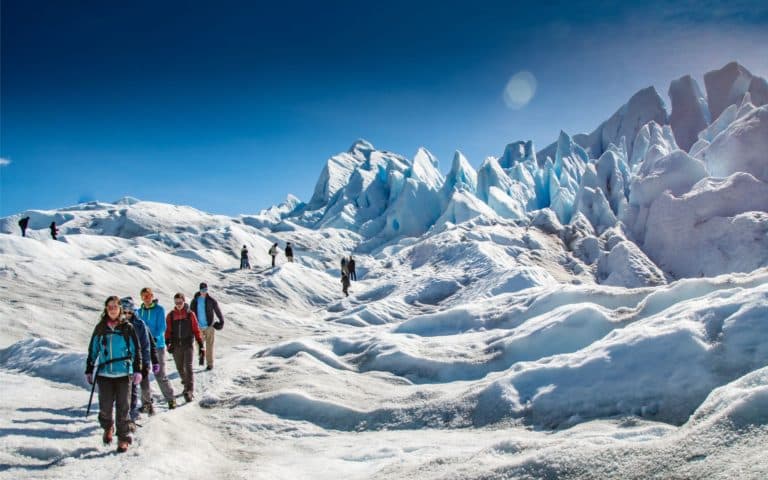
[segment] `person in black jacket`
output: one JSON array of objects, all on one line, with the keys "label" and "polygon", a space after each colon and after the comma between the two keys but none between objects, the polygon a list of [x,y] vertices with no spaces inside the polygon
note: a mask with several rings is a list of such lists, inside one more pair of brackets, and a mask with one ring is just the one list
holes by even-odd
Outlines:
[{"label": "person in black jacket", "polygon": [[26,229],[27,229],[30,218],[31,217],[28,216],[21,218],[18,223],[22,233],[22,236],[25,237]]},{"label": "person in black jacket", "polygon": [[350,280],[356,280],[355,263],[355,261],[351,254],[347,263],[347,268]]},{"label": "person in black jacket", "polygon": [[52,221],[50,225],[49,226],[51,236],[53,240],[57,240],[58,229],[55,221]]},{"label": "person in black jacket", "polygon": [[248,255],[248,250],[245,244],[242,248],[241,251],[241,258],[240,269],[250,269],[250,265]]},{"label": "person in black jacket", "polygon": [[[205,342],[205,361],[207,370],[212,370],[214,365],[214,348],[215,330],[221,330],[224,324],[224,320],[217,301],[208,294],[208,288],[206,283],[202,282],[199,286],[199,291],[195,294],[189,308],[196,314],[198,324]],[[219,319],[215,319],[214,315]]]},{"label": "person in black jacket", "polygon": [[293,250],[291,242],[287,242],[287,244],[285,250],[285,254],[288,262],[293,262],[294,260]]},{"label": "person in black jacket", "polygon": [[205,349],[195,314],[189,308],[182,293],[175,293],[174,298],[174,309],[166,315],[167,326],[165,334],[165,340],[169,351],[173,356],[176,367],[184,387],[183,394],[186,401],[191,402],[194,397],[194,375],[192,366],[194,353],[194,341],[196,341],[201,355],[205,354]]}]

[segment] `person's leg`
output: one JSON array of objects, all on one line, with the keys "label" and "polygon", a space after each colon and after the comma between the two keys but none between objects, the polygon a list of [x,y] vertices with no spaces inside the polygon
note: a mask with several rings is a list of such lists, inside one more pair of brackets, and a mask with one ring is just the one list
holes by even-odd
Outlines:
[{"label": "person's leg", "polygon": [[126,376],[114,379],[114,386],[116,402],[117,406],[116,411],[117,417],[116,419],[118,440],[124,440],[131,441],[129,422],[130,422],[129,413],[130,400],[132,384],[132,376]]},{"label": "person's leg", "polygon": [[129,394],[130,414],[129,413],[130,420],[135,421],[139,418],[139,394],[140,386],[132,383]]},{"label": "person's leg", "polygon": [[209,327],[203,330],[203,336],[205,341],[206,355],[206,363],[209,368],[212,368],[214,364],[214,348],[215,330],[213,327]]},{"label": "person's leg", "polygon": [[147,408],[151,407],[152,401],[151,383],[148,375],[147,377],[142,378],[142,381],[140,385],[141,393],[141,399],[142,407],[147,406]]},{"label": "person's leg", "polygon": [[164,348],[157,348],[158,359],[160,368],[158,372],[155,376],[156,381],[166,401],[174,400],[174,391],[166,373],[166,354],[167,350]]},{"label": "person's leg", "polygon": [[183,375],[185,386],[185,392],[191,395],[194,390],[193,365],[194,351],[194,344],[187,347],[183,347],[181,356],[179,355],[182,363]]},{"label": "person's leg", "polygon": [[275,267],[275,256],[272,256],[272,267]]},{"label": "person's leg", "polygon": [[98,376],[96,380],[99,392],[99,407],[100,409],[98,417],[100,426],[106,431],[112,428],[114,424],[113,415],[113,406],[115,398],[115,390],[113,387],[112,379],[105,377]]},{"label": "person's leg", "polygon": [[183,391],[186,392],[187,388],[185,376],[185,371],[184,354],[185,348],[181,346],[175,346],[173,355],[174,363],[184,388],[183,387]]}]

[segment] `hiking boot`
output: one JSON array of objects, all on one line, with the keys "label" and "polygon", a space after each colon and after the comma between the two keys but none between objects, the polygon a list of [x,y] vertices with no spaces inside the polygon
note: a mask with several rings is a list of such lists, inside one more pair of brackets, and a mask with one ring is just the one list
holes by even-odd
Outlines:
[{"label": "hiking boot", "polygon": [[184,392],[184,395],[183,393],[186,402],[192,402],[194,396],[192,392]]},{"label": "hiking boot", "polygon": [[206,368],[206,370],[210,370],[209,371],[213,369],[213,366],[212,365],[208,365]]},{"label": "hiking boot", "polygon": [[127,440],[118,440],[117,452],[122,453],[126,452],[131,442]]},{"label": "hiking boot", "polygon": [[140,412],[143,413],[147,414],[152,415],[155,413],[154,408],[152,403],[146,403],[148,404],[143,404],[141,408],[140,407]]},{"label": "hiking boot", "polygon": [[176,406],[176,402],[174,399],[170,399],[168,403],[168,408],[171,409],[175,409],[177,405]]},{"label": "hiking boot", "polygon": [[114,426],[112,426],[104,430],[104,433],[102,439],[104,444],[111,444],[113,440],[114,430]]},{"label": "hiking boot", "polygon": [[128,428],[129,432],[133,433],[136,431],[137,427],[135,421],[129,421],[128,424]]}]

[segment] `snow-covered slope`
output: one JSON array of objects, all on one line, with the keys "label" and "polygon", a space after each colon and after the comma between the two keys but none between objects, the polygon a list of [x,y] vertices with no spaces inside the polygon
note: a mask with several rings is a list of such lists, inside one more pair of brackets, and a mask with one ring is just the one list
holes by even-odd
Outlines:
[{"label": "snow-covered slope", "polygon": [[[280,206],[232,218],[184,207],[125,198],[114,203],[95,202],[49,211],[26,211],[0,220],[0,382],[0,478],[93,478],[179,476],[186,478],[764,478],[768,473],[763,447],[768,439],[768,211],[766,107],[751,103],[761,84],[751,75],[750,85],[710,123],[701,99],[696,83],[682,78],[674,87],[671,127],[653,91],[645,91],[602,125],[591,146],[562,131],[550,157],[536,154],[532,142],[509,143],[500,159],[487,158],[476,171],[459,151],[444,177],[433,154],[421,148],[411,160],[360,141],[327,162],[309,203],[290,196]],[[195,368],[198,402],[167,411],[154,386],[159,413],[142,421],[128,455],[116,455],[102,445],[95,415],[84,418],[89,388],[84,379],[85,346],[107,295],[134,295],[148,285],[167,309],[175,291],[191,296],[203,280],[221,304],[227,326],[216,334],[216,369]],[[358,276],[346,298],[341,292],[339,259],[353,254]],[[270,267],[269,246],[293,243],[297,261]],[[253,270],[237,270],[241,245],[249,246]],[[31,217],[28,238],[22,238],[15,223],[23,214]],[[52,220],[62,229],[59,241],[50,240],[47,228]],[[715,75],[712,85],[744,83]],[[172,383],[179,390],[179,379],[169,361]]]}]

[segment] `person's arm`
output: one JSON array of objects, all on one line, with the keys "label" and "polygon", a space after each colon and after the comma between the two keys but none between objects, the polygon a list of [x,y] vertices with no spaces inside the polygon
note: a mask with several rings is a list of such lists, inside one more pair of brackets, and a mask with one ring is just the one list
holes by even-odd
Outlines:
[{"label": "person's arm", "polygon": [[173,312],[169,312],[166,316],[165,321],[165,328],[164,337],[167,344],[172,340],[171,336],[172,328],[172,318]]},{"label": "person's arm", "polygon": [[157,352],[156,342],[153,335],[148,331],[148,335],[150,343],[150,360],[152,365],[159,365],[159,358]]},{"label": "person's arm", "polygon": [[196,316],[194,312],[190,311],[189,315],[191,323],[192,330],[198,344],[202,349],[202,343],[203,341],[201,332],[199,328]]},{"label": "person's arm", "polygon": [[133,345],[133,372],[138,373],[142,372],[143,361],[142,358],[142,349],[138,335],[136,329],[129,325],[125,328],[130,328],[130,333],[131,341]]},{"label": "person's arm", "polygon": [[86,367],[85,374],[92,374],[94,370],[97,356],[97,349],[94,349],[94,343],[96,339],[96,328],[94,328],[88,347],[88,354],[86,362]]},{"label": "person's arm", "polygon": [[223,315],[216,300],[213,300],[212,305],[215,314],[219,319],[219,320],[223,326],[224,320]]}]

